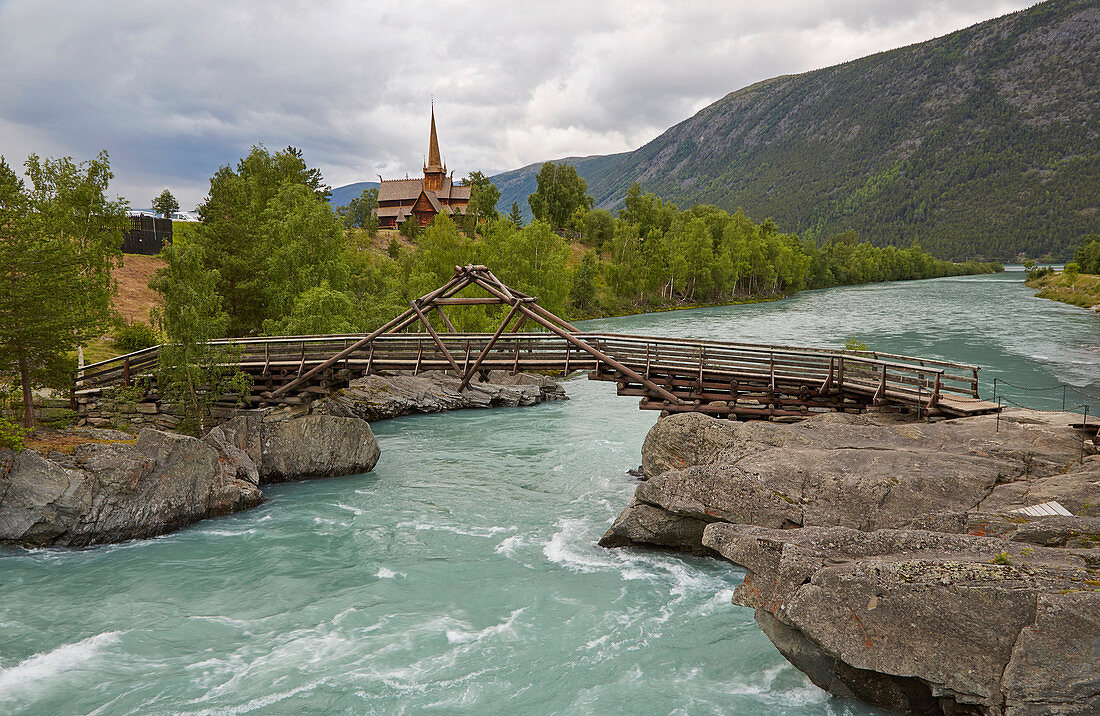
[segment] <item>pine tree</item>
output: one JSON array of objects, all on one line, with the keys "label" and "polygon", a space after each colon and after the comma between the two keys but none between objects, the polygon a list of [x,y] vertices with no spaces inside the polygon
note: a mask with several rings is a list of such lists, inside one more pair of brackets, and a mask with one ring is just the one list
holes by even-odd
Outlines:
[{"label": "pine tree", "polygon": [[179,211],[180,206],[178,202],[168,189],[164,189],[161,194],[152,201],[152,208],[155,214],[159,214],[165,218],[170,218],[172,213]]},{"label": "pine tree", "polygon": [[509,221],[518,229],[523,228],[524,224],[521,212],[517,202],[512,202],[511,211],[509,217]]}]

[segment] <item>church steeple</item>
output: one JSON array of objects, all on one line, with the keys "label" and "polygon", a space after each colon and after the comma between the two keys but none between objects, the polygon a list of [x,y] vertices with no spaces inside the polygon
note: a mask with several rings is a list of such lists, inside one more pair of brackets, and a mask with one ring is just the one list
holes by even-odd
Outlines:
[{"label": "church steeple", "polygon": [[431,112],[431,123],[429,149],[427,164],[425,172],[445,172],[441,160],[437,136],[436,126],[434,114],[434,101]]},{"label": "church steeple", "polygon": [[431,112],[431,125],[429,147],[429,152],[426,165],[424,167],[424,190],[437,191],[442,190],[446,173],[446,168],[442,163],[438,143],[434,113],[434,101]]}]

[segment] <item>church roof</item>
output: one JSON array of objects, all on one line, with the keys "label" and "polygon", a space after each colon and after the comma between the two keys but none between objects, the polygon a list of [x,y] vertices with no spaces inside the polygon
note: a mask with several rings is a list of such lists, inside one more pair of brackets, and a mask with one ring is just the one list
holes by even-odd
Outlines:
[{"label": "church roof", "polygon": [[417,198],[423,186],[423,178],[415,178],[413,179],[389,180],[382,180],[380,184],[377,200],[380,202],[387,201],[404,201]]},{"label": "church roof", "polygon": [[[408,202],[415,201],[423,190],[424,182],[423,177],[414,179],[390,180],[383,180],[380,185],[377,199],[379,203],[395,201]],[[469,200],[472,186],[454,184],[450,176],[446,176],[443,181],[442,189],[430,193],[434,196],[447,201],[458,200]]]}]

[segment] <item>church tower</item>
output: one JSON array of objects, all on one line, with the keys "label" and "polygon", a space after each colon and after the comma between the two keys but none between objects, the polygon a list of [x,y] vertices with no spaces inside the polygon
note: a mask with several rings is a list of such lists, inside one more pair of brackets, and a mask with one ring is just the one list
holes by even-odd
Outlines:
[{"label": "church tower", "polygon": [[427,191],[438,191],[442,190],[446,173],[446,168],[441,161],[434,114],[434,102],[431,112],[431,122],[429,148],[427,163],[424,167],[424,181],[423,188]]}]

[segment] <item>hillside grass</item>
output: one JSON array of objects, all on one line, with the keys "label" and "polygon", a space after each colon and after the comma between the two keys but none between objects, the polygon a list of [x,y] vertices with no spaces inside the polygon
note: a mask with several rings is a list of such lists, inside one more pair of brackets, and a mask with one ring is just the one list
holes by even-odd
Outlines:
[{"label": "hillside grass", "polygon": [[1030,279],[1025,283],[1029,287],[1039,289],[1036,296],[1086,308],[1095,308],[1100,313],[1100,275],[1078,274],[1072,285],[1066,275],[1062,272],[1045,275],[1035,279]]}]

